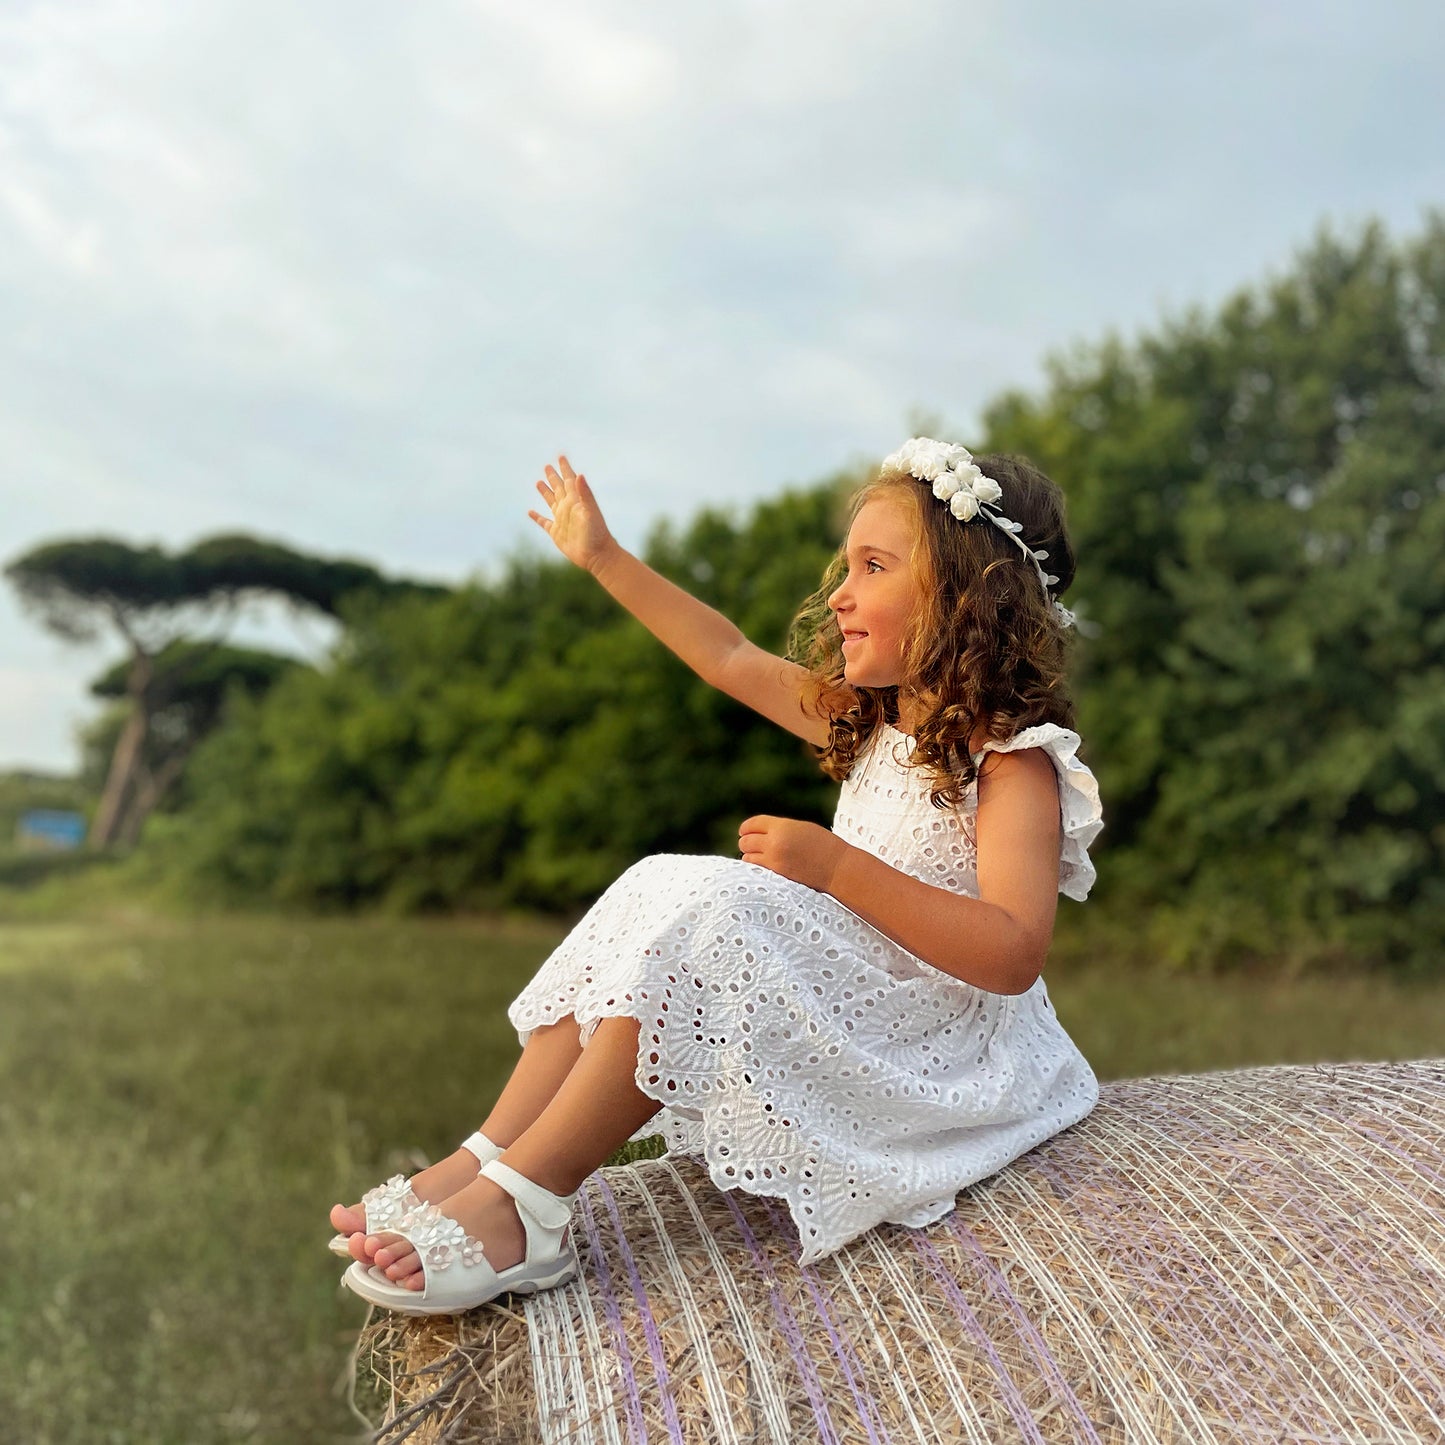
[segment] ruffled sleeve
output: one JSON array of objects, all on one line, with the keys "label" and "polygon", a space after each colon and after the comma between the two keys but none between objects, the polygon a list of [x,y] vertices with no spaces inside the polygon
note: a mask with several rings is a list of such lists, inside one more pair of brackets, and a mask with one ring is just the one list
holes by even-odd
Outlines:
[{"label": "ruffled sleeve", "polygon": [[976,765],[987,751],[1008,752],[1034,747],[1046,748],[1058,773],[1063,831],[1059,891],[1080,902],[1086,898],[1097,876],[1087,850],[1104,826],[1098,783],[1090,769],[1076,755],[1081,739],[1078,733],[1056,724],[1044,723],[1025,729],[1006,742],[989,742],[973,756]]}]

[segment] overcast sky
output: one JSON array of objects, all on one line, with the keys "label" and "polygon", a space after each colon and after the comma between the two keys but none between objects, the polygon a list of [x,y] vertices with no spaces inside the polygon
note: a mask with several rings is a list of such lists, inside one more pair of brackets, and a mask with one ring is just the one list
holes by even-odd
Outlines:
[{"label": "overcast sky", "polygon": [[[1116,330],[1126,337],[1286,269],[1324,220],[1343,233],[1374,214],[1402,238],[1445,200],[1445,7],[1436,0],[1199,0],[1191,6],[828,0],[654,4],[312,3],[204,0],[0,1],[0,566],[39,542],[93,534],[178,548],[217,531],[245,530],[323,554],[361,557],[390,572],[458,582],[522,548],[557,555],[527,514],[542,465],[564,450],[591,481],[615,534],[636,549],[656,517],[751,501],[895,448],[922,414],[967,446],[986,400],[1007,387],[1041,388],[1045,356]],[[75,724],[96,711],[85,684],[123,651],[117,643],[76,649],[49,636],[0,581],[0,766],[75,767]],[[230,635],[321,659],[333,632],[263,612]]]}]

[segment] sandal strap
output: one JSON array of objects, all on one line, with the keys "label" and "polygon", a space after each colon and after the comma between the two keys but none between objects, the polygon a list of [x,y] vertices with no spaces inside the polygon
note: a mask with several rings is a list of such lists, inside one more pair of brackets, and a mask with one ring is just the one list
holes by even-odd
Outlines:
[{"label": "sandal strap", "polygon": [[463,1141],[460,1147],[467,1150],[475,1156],[480,1164],[484,1164],[497,1157],[503,1152],[503,1148],[488,1138],[479,1129]]},{"label": "sandal strap", "polygon": [[480,1172],[495,1181],[516,1200],[528,1238],[529,1252],[534,1231],[534,1222],[550,1235],[558,1234],[570,1220],[576,1193],[560,1197],[499,1160],[493,1160],[483,1165]]}]

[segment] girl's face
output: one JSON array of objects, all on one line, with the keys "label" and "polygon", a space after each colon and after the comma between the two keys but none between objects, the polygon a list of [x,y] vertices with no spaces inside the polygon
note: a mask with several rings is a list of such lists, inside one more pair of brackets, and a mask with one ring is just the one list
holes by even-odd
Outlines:
[{"label": "girl's face", "polygon": [[907,560],[913,544],[916,520],[903,499],[885,494],[870,499],[857,513],[846,542],[847,576],[827,600],[844,634],[843,651],[845,680],[856,686],[875,687],[897,686],[902,680],[902,647],[907,623],[920,599],[920,587]]}]

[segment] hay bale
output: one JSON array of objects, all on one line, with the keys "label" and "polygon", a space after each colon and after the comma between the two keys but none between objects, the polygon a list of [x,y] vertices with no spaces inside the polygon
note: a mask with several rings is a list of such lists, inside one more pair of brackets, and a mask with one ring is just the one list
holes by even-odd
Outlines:
[{"label": "hay bale", "polygon": [[961,1194],[954,1214],[922,1232],[884,1225],[807,1269],[798,1267],[798,1236],[781,1201],[717,1190],[693,1160],[649,1160],[599,1171],[582,1188],[576,1222],[583,1273],[566,1287],[434,1322],[375,1316],[361,1342],[391,1401],[378,1440],[561,1442],[1005,1442],[1420,1441],[1445,1439],[1445,1058],[1412,1062],[1285,1066],[1108,1082],[1092,1115]]}]

